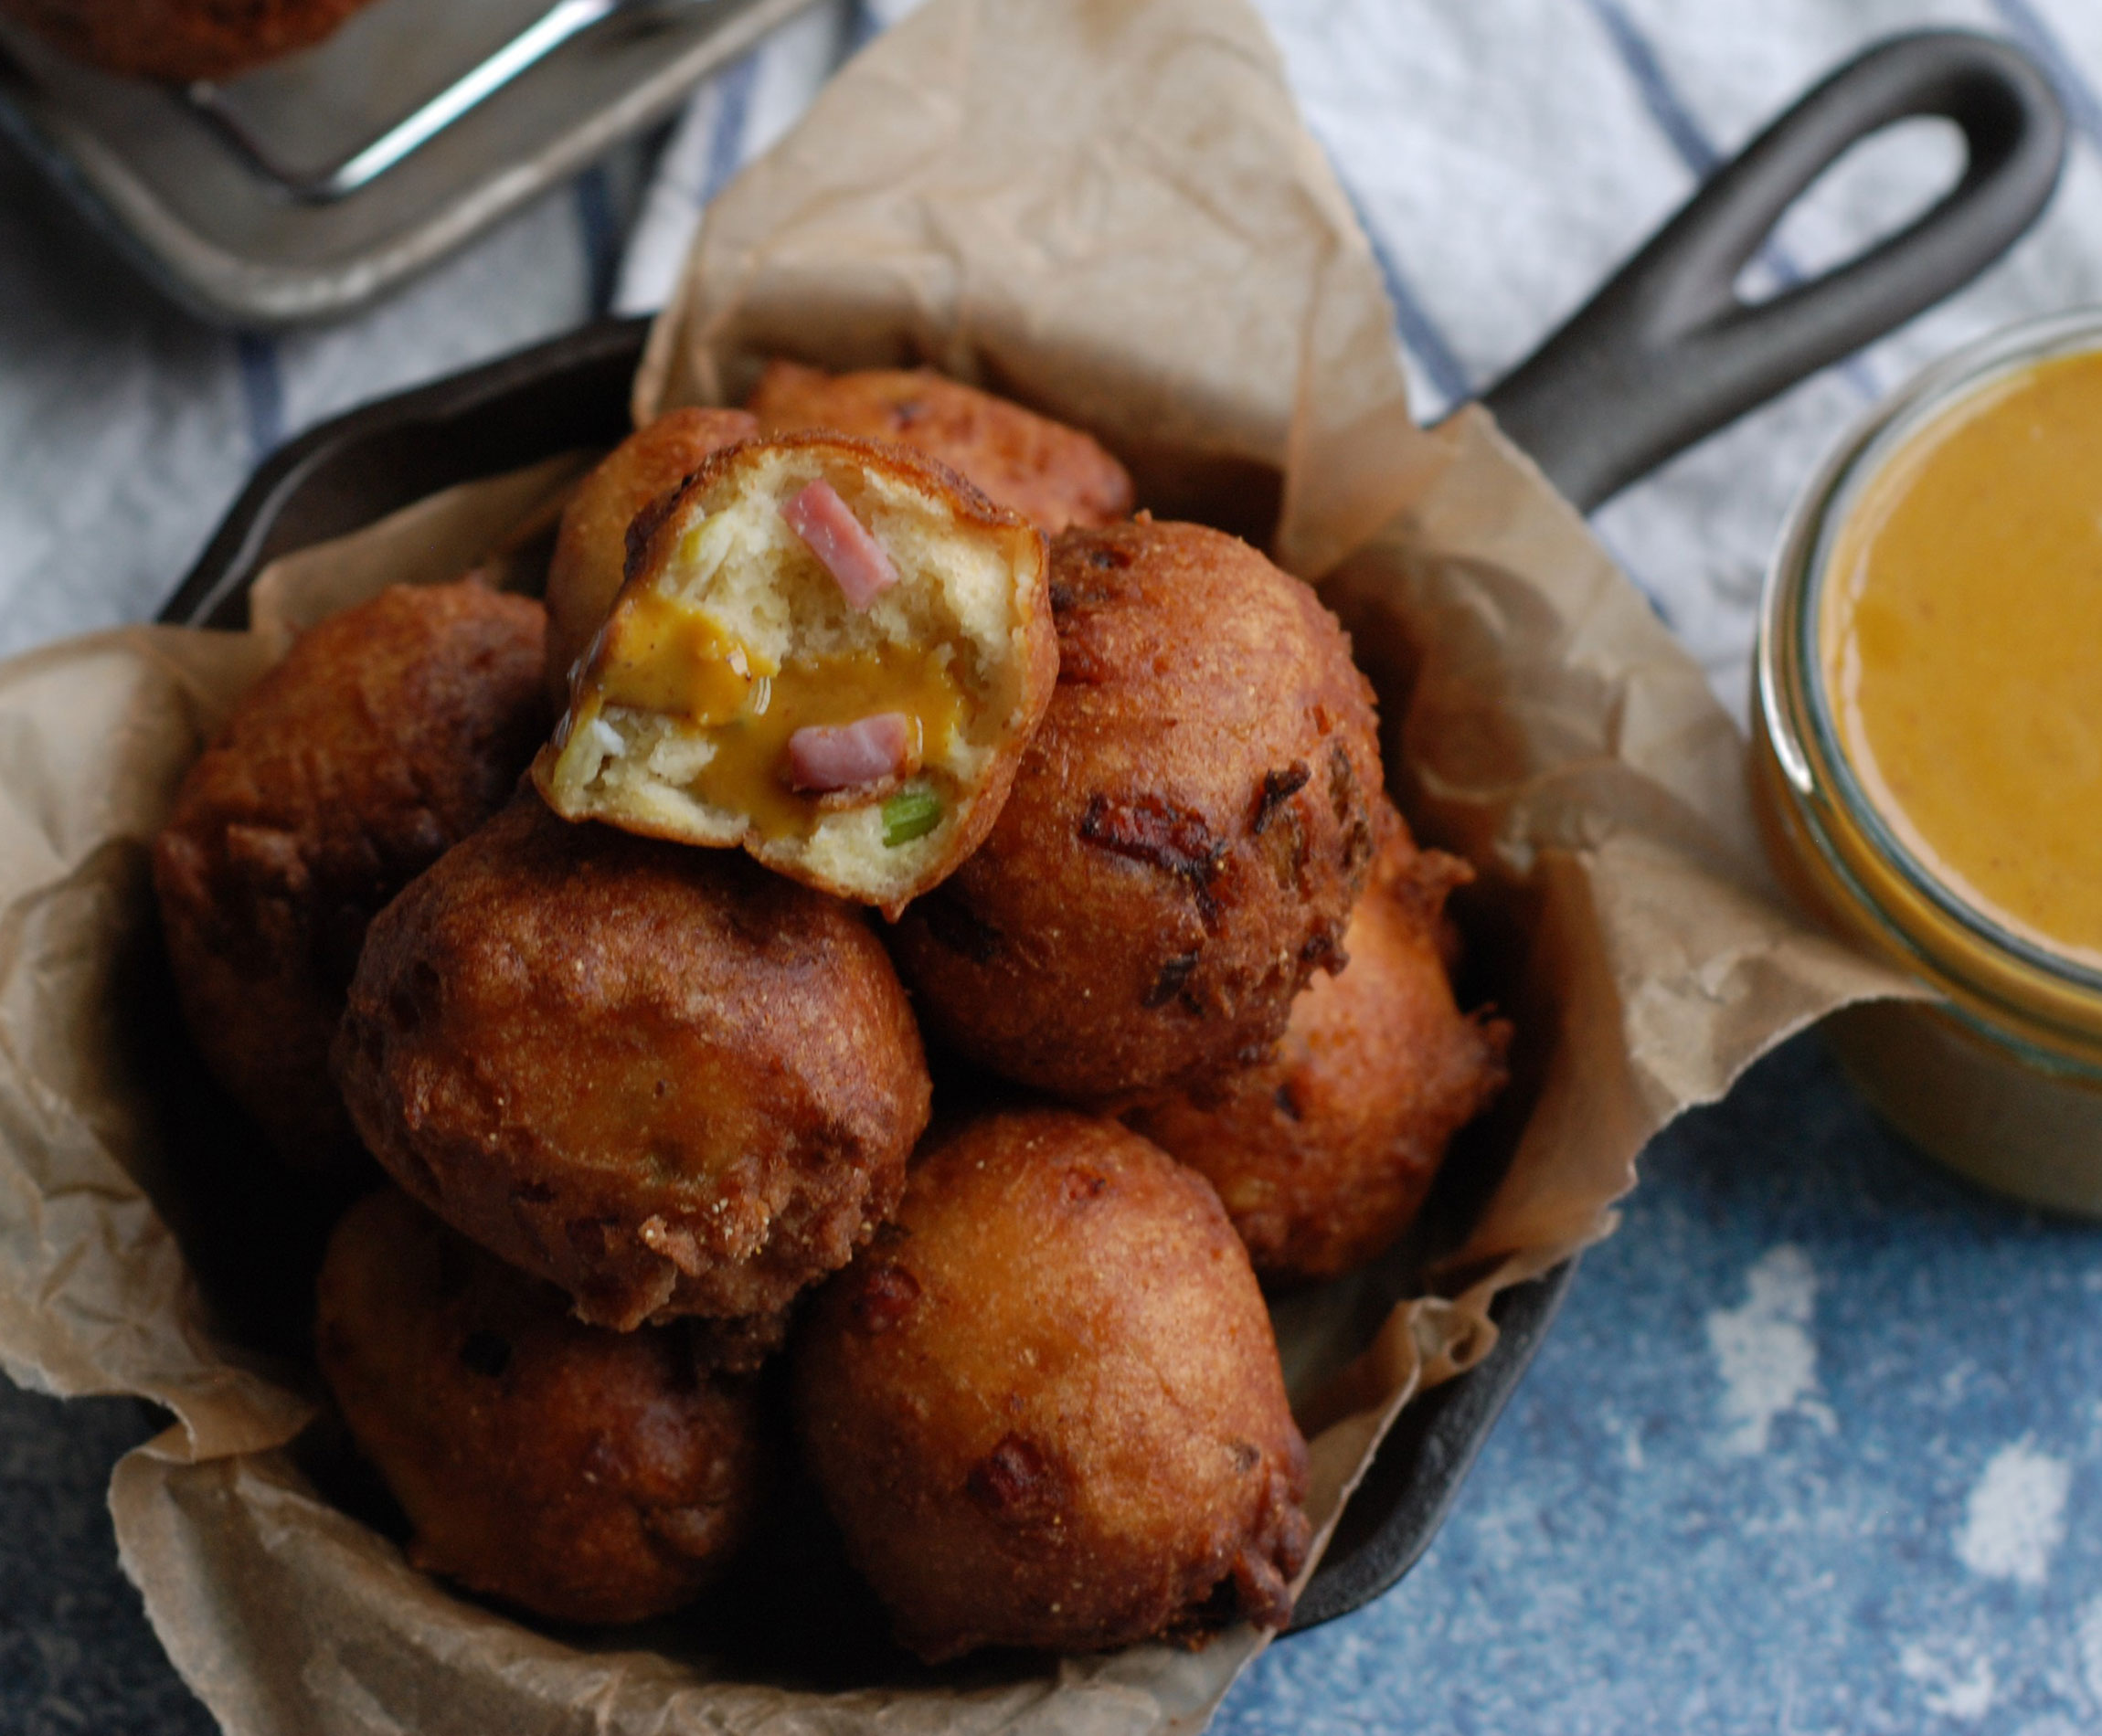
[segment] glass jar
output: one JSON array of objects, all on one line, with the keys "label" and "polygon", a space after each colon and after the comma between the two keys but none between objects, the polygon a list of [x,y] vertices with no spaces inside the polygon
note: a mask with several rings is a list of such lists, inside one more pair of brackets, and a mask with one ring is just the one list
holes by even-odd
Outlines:
[{"label": "glass jar", "polygon": [[[1825,591],[1836,545],[1868,490],[1916,439],[2010,376],[2058,357],[2102,351],[2102,309],[2039,320],[1989,337],[1939,364],[1861,419],[1810,482],[1792,513],[1766,586],[1757,655],[1752,783],[1762,828],[1783,882],[1836,931],[1882,955],[1933,992],[1932,1000],[1878,1002],[1837,1015],[1828,1033],[1849,1073],[1883,1116],[1931,1154],[1989,1188],[2055,1209],[2102,1217],[2102,972],[1988,914],[1874,804],[1867,781],[1849,757],[1827,680]],[[2097,662],[2094,702],[2102,715],[2102,662]]]}]

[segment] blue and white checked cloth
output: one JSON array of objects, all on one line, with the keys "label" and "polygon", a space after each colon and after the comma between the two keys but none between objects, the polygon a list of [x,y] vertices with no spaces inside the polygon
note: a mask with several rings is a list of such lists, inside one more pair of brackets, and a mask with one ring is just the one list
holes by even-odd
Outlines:
[{"label": "blue and white checked cloth", "polygon": [[[1427,419],[1492,382],[1548,332],[1727,154],[1821,73],[1880,35],[1927,24],[2001,32],[2030,50],[2057,80],[2077,129],[2073,163],[2052,211],[2014,253],[1962,296],[1684,457],[1600,513],[1597,529],[1740,714],[1758,579],[1789,497],[1809,467],[1852,416],[1924,362],[1997,323],[2102,298],[2102,12],[2091,0],[1764,0],[1757,7],[1676,0],[1261,0],[1311,124],[1361,210],[1385,270],[1418,407]],[[256,462],[289,435],[351,405],[568,328],[607,308],[643,311],[662,301],[711,193],[788,128],[833,67],[914,0],[826,0],[699,90],[662,150],[636,146],[528,211],[390,302],[343,326],[289,336],[218,333],[169,308],[61,211],[20,160],[0,153],[0,640],[7,652],[67,631],[152,614]],[[1918,208],[1953,172],[1958,146],[1936,122],[1917,122],[1862,148],[1793,213],[1747,279],[1753,293],[1821,270]]]}]

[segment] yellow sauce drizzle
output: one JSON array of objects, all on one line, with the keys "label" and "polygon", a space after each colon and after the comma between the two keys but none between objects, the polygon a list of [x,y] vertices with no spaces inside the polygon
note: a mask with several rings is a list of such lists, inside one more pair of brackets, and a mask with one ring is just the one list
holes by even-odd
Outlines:
[{"label": "yellow sauce drizzle", "polygon": [[602,653],[595,666],[601,704],[677,715],[704,726],[725,723],[738,715],[750,698],[755,681],[776,672],[703,612],[678,605],[650,592],[626,599],[608,623]]},{"label": "yellow sauce drizzle", "polygon": [[[686,787],[701,800],[744,814],[766,838],[808,834],[822,812],[819,795],[792,790],[788,782],[788,741],[805,726],[838,727],[885,712],[902,712],[911,723],[910,764],[942,752],[967,729],[968,704],[940,648],[886,645],[871,652],[794,662],[778,669],[756,656],[706,615],[659,596],[629,598],[609,627],[606,650],[594,667],[595,697],[601,704],[662,714],[708,730],[716,753]],[[598,706],[586,704],[579,715],[594,715]]]},{"label": "yellow sauce drizzle", "polygon": [[1820,620],[1821,660],[1842,745],[1873,804],[1929,870],[1982,914],[2034,943],[2090,966],[2102,966],[2102,354],[2050,359],[1989,386],[1915,437],[1865,487],[1835,543]]}]

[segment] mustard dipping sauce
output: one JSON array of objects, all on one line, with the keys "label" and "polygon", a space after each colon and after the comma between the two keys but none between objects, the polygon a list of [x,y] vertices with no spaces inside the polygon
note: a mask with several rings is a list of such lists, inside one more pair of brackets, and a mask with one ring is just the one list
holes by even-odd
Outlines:
[{"label": "mustard dipping sauce", "polygon": [[1819,604],[1818,642],[1832,726],[1870,803],[1926,872],[1991,924],[2079,966],[2102,969],[2102,352],[2057,356],[1996,379],[1919,431],[1864,484],[1833,545]]},{"label": "mustard dipping sauce", "polygon": [[703,799],[743,813],[764,838],[809,835],[825,799],[791,789],[785,778],[790,738],[803,726],[841,726],[883,711],[903,712],[911,730],[910,765],[968,733],[970,705],[940,647],[882,646],[867,652],[795,662],[780,669],[752,652],[704,612],[649,591],[622,600],[606,628],[602,653],[594,655],[592,675],[597,690],[589,715],[603,704],[666,714],[713,732],[717,752],[691,786]]}]

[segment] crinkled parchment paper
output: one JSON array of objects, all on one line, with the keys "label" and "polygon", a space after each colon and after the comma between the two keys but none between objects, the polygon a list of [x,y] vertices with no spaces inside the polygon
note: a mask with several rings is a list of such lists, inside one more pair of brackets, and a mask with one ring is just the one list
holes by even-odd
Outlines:
[{"label": "crinkled parchment paper", "polygon": [[[1483,875],[1470,912],[1486,979],[1521,1026],[1519,1078],[1499,1134],[1467,1159],[1505,1171],[1473,1229],[1353,1362],[1346,1328],[1370,1281],[1339,1283],[1279,1317],[1315,1451],[1314,1517],[1325,1529],[1392,1416],[1413,1393],[1476,1362],[1493,1341],[1491,1297],[1608,1233],[1644,1139],[1680,1108],[1714,1098],[1764,1049],[1847,1000],[1901,991],[1893,978],[1813,936],[1778,905],[1758,863],[1736,733],[1685,657],[1559,499],[1478,411],[1426,434],[1411,424],[1378,276],[1341,192],[1294,112],[1274,50],[1242,0],[933,0],[844,72],[796,131],[719,199],[637,386],[639,409],[738,397],[770,353],[837,365],[926,361],[1095,429],[1132,465],[1143,504],[1269,536],[1284,565],[1322,584],[1384,694],[1392,780],[1422,833],[1472,858]],[[0,1363],[45,1391],[143,1394],[179,1421],[119,1466],[111,1494],[123,1558],[176,1665],[231,1731],[285,1732],[1053,1731],[1194,1731],[1261,1642],[1238,1631],[1194,1654],[1157,1647],[832,1694],[722,1678],[701,1632],[558,1637],[504,1619],[407,1569],[395,1545],[324,1500],[287,1447],[312,1413],[299,1365],[234,1347],[185,1262],[224,1198],[199,1194],[215,1156],[172,1134],[160,1100],[176,1039],[140,1018],[156,967],[146,849],[186,765],[292,630],[396,578],[435,579],[516,546],[575,470],[562,461],[448,492],[268,575],[247,636],[142,628],[56,646],[0,667]],[[296,1343],[303,1319],[281,1318],[261,1339]]]}]

